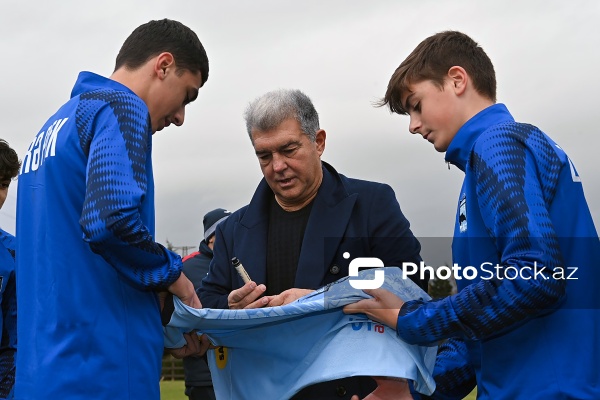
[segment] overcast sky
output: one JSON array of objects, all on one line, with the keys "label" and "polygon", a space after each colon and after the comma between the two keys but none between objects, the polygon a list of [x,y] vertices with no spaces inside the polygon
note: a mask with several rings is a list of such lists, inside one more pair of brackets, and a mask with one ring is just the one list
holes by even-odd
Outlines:
[{"label": "overcast sky", "polygon": [[[537,125],[566,150],[582,177],[588,202],[598,228],[600,221],[599,149],[600,81],[600,1],[580,1],[456,1],[252,0],[176,0],[33,1],[4,0],[0,20],[0,43],[4,58],[0,82],[1,136],[22,155],[47,118],[68,99],[79,70],[89,70],[109,77],[120,45],[135,27],[152,19],[170,18],[179,20],[194,30],[204,45],[210,61],[210,76],[197,101],[187,107],[185,125],[163,130],[155,135],[153,156],[156,191],[157,241],[182,246],[196,246],[202,235],[202,215],[216,206],[234,210],[248,203],[262,175],[245,130],[242,114],[249,101],[275,88],[299,88],[311,97],[320,115],[321,127],[327,131],[327,144],[323,159],[347,176],[389,183],[393,188],[416,236],[443,237],[452,236],[457,197],[464,174],[455,168],[448,170],[442,156],[429,143],[408,133],[408,118],[389,114],[386,109],[372,107],[372,103],[384,94],[388,79],[398,65],[421,40],[437,32],[450,29],[463,31],[480,43],[495,64],[498,84],[498,102],[505,103],[517,120]],[[0,227],[14,234],[17,180],[12,186],[4,207],[0,212]]]}]

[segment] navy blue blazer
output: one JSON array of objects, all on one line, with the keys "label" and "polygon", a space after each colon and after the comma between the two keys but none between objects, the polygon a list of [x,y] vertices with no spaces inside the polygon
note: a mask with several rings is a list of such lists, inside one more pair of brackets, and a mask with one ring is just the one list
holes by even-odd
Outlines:
[{"label": "navy blue blazer", "polygon": [[[348,178],[340,174],[329,164],[322,162],[324,177],[314,201],[304,235],[295,281],[295,288],[315,289],[348,275],[348,266],[351,260],[358,257],[376,257],[381,259],[386,266],[401,266],[403,262],[420,263],[420,244],[411,232],[408,221],[402,213],[393,189],[386,184]],[[213,261],[199,291],[201,301],[204,307],[228,309],[227,297],[232,290],[242,287],[243,282],[232,265],[231,258],[235,256],[241,261],[253,281],[259,284],[266,284],[267,237],[269,222],[269,204],[274,195],[264,178],[260,183],[249,205],[238,210],[217,227]],[[426,290],[427,282],[415,281]],[[344,258],[344,253],[349,253],[349,258]]]}]

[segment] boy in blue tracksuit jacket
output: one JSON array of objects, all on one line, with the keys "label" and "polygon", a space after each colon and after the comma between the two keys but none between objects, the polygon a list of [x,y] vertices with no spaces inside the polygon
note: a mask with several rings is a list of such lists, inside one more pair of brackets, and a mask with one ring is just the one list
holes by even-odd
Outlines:
[{"label": "boy in blue tracksuit jacket", "polygon": [[[410,116],[410,132],[422,135],[437,151],[446,152],[446,160],[466,173],[459,199],[452,249],[457,272],[458,294],[438,301],[404,301],[382,290],[370,291],[374,298],[345,307],[347,312],[366,312],[370,317],[395,327],[400,338],[412,344],[426,344],[448,339],[440,348],[434,373],[437,387],[432,399],[462,399],[477,385],[478,399],[600,399],[600,375],[596,372],[599,364],[600,298],[596,295],[600,285],[600,242],[585,199],[579,174],[563,150],[535,126],[516,122],[503,104],[496,104],[496,86],[494,69],[483,49],[461,32],[442,32],[424,40],[398,68],[392,77],[383,101],[393,112]],[[469,267],[469,274],[461,275]]]},{"label": "boy in blue tracksuit jacket", "polygon": [[208,76],[208,58],[196,34],[178,21],[164,19],[147,23],[137,27],[124,43],[117,57],[115,69],[109,79],[86,71],[80,74],[68,101],[49,119],[35,136],[24,157],[19,177],[17,204],[17,245],[18,339],[23,345],[18,352],[15,392],[16,399],[159,399],[163,336],[157,291],[168,290],[193,307],[201,306],[192,284],[181,272],[182,258],[154,241],[154,191],[151,153],[153,134],[171,124],[183,125],[186,105],[194,100]]},{"label": "boy in blue tracksuit jacket", "polygon": [[15,259],[15,252],[16,242],[14,236],[0,229],[0,299],[2,312],[0,316],[0,326],[2,334],[2,338],[0,344],[0,399],[13,399],[13,388],[15,377],[15,363],[17,339],[16,324],[17,319],[16,310]]},{"label": "boy in blue tracksuit jacket", "polygon": [[[0,229],[0,304],[1,308],[0,321],[0,331],[1,335],[0,346],[0,399],[12,399],[15,376],[15,363],[17,340],[17,321],[15,267],[15,257],[16,241],[14,236]],[[11,182],[18,174],[20,162],[17,154],[4,139],[0,139],[0,209],[2,208],[7,197]]]}]

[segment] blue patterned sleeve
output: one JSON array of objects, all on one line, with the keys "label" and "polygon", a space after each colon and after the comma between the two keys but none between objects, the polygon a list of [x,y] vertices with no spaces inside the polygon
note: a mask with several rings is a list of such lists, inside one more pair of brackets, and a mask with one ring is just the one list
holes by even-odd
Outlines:
[{"label": "blue patterned sleeve", "polygon": [[415,399],[426,400],[460,400],[464,398],[473,391],[476,385],[476,380],[475,371],[467,357],[468,352],[466,344],[463,340],[457,339],[450,339],[441,344],[438,349],[433,375],[437,387],[431,396],[426,396],[417,392],[412,394]]},{"label": "blue patterned sleeve", "polygon": [[[512,329],[533,318],[553,311],[564,301],[566,294],[566,280],[553,278],[553,271],[564,267],[556,235],[553,228],[548,209],[557,190],[560,170],[562,165],[557,155],[543,134],[536,127],[520,124],[515,124],[483,134],[476,144],[469,164],[476,182],[477,204],[488,234],[494,240],[500,262],[503,267],[513,266],[522,272],[516,279],[497,279],[481,280],[464,288],[457,294],[438,302],[406,302],[398,317],[398,334],[409,343],[425,344],[446,338],[484,339]],[[544,275],[536,276],[533,269],[537,263],[538,268],[546,267]],[[478,238],[469,237],[461,240],[470,240],[469,246],[475,246]]]},{"label": "blue patterned sleeve", "polygon": [[88,159],[86,175],[86,193],[80,222],[84,238],[94,252],[100,255],[134,286],[147,289],[165,288],[180,276],[182,264],[180,256],[168,250],[154,241],[150,230],[144,223],[142,215],[149,183],[146,170],[150,162],[151,133],[149,127],[150,122],[145,104],[137,97],[129,93],[110,91],[96,91],[82,95],[77,112],[77,124],[81,146]]}]

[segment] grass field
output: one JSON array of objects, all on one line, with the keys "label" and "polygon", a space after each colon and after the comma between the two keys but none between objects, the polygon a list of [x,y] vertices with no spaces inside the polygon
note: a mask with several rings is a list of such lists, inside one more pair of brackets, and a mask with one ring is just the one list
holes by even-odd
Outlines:
[{"label": "grass field", "polygon": [[[161,381],[161,400],[187,400],[187,396],[184,395],[184,381]],[[465,400],[476,400],[476,391],[473,391],[469,396],[465,397]]]},{"label": "grass field", "polygon": [[185,396],[184,391],[185,388],[184,381],[161,381],[160,385],[161,395],[161,400],[188,400],[187,396]]}]

